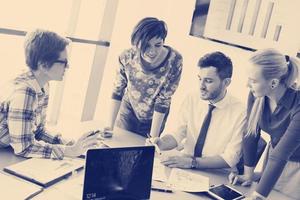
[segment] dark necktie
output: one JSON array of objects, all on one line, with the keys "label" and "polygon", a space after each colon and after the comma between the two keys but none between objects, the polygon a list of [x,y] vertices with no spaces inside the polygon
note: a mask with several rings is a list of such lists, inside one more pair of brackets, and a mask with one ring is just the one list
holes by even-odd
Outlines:
[{"label": "dark necktie", "polygon": [[202,152],[206,137],[209,125],[211,120],[212,112],[215,107],[214,105],[209,104],[208,112],[204,120],[201,128],[200,131],[197,141],[196,146],[195,144],[194,155],[196,157],[200,157],[202,156]]}]

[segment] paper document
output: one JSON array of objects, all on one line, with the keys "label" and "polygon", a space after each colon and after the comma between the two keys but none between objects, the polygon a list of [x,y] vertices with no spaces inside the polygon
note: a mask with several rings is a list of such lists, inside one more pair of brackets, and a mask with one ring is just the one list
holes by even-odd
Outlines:
[{"label": "paper document", "polygon": [[5,171],[33,182],[42,186],[47,187],[67,176],[71,175],[73,171],[79,170],[84,167],[85,160],[81,159],[75,159],[66,157],[62,160],[57,160],[37,158],[32,158],[4,168],[4,172]]},{"label": "paper document", "polygon": [[20,200],[29,199],[34,196],[41,192],[43,190],[42,187],[40,187],[36,185],[8,174],[5,174],[0,172],[0,181],[1,195],[1,199],[7,199]]},{"label": "paper document", "polygon": [[188,170],[186,170],[174,168],[171,172],[170,176],[168,180],[168,185],[175,190],[177,190],[189,192],[199,192],[208,191],[209,187],[209,178],[205,176],[198,174],[194,172],[194,173]]},{"label": "paper document", "polygon": [[162,164],[161,163],[160,159],[156,158],[154,158],[153,171],[152,180],[155,180],[165,182],[167,181],[167,170],[171,170],[169,169],[164,165]]}]

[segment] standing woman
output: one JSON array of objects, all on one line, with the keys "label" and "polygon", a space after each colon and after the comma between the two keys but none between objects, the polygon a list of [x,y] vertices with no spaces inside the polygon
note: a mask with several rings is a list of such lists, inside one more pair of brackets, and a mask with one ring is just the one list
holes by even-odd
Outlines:
[{"label": "standing woman", "polygon": [[254,163],[255,164],[257,143],[260,136],[260,130],[264,131],[270,135],[271,139],[266,161],[262,175],[254,193],[247,199],[265,199],[273,189],[285,194],[290,197],[296,199],[300,199],[300,103],[300,92],[292,88],[292,86],[298,77],[298,72],[299,62],[294,58],[285,56],[276,50],[272,49],[265,49],[257,52],[250,58],[251,68],[249,75],[248,86],[250,89],[250,94],[248,100],[248,122],[247,133],[244,139],[243,146],[243,151],[245,163],[245,170],[244,175],[234,176],[229,177],[233,183],[240,183],[243,185],[250,185],[253,179]]},{"label": "standing woman", "polygon": [[172,96],[177,89],[181,75],[182,69],[182,56],[175,50],[168,46],[164,45],[165,39],[167,35],[167,28],[165,22],[154,18],[148,17],[141,20],[135,27],[132,33],[131,38],[132,48],[124,51],[119,57],[119,67],[115,84],[112,96],[112,105],[109,120],[109,124],[108,129],[113,129],[117,115],[119,114],[116,122],[116,126],[139,134],[145,137],[149,134],[155,138],[163,131],[169,111]]}]

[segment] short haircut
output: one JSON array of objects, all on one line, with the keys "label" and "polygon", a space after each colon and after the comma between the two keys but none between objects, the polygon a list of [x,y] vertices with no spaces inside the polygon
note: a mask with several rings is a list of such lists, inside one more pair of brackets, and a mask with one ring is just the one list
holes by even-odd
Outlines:
[{"label": "short haircut", "polygon": [[217,51],[218,52],[214,52],[206,54],[198,61],[198,65],[200,68],[215,67],[217,70],[218,74],[221,79],[230,78],[232,77],[233,67],[231,59],[227,56],[221,52]]},{"label": "short haircut", "polygon": [[135,27],[132,33],[131,38],[131,44],[134,46],[138,46],[140,41],[141,43],[141,52],[145,52],[148,43],[152,38],[157,37],[163,39],[164,41],[167,35],[167,26],[165,22],[156,18],[151,17],[147,17],[147,18],[142,19]]},{"label": "short haircut", "polygon": [[26,62],[27,66],[32,70],[37,70],[39,62],[40,63],[44,63],[49,68],[53,65],[54,61],[58,59],[59,57],[60,52],[62,52],[70,42],[70,40],[61,36],[54,32],[49,31],[40,29],[37,29],[27,34],[26,37],[24,45]]}]

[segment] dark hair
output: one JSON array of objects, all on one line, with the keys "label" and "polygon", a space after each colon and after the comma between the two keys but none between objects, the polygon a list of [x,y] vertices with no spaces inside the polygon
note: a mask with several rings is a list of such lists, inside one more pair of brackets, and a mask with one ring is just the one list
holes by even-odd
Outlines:
[{"label": "dark hair", "polygon": [[61,51],[65,50],[66,47],[70,42],[71,41],[61,36],[54,32],[49,31],[45,30],[37,29],[35,31],[31,32],[26,35],[25,43],[24,43],[26,63],[29,68],[36,71],[39,63],[45,63],[48,68],[49,66],[49,68],[53,65],[54,61],[58,59]]},{"label": "dark hair", "polygon": [[145,52],[147,45],[149,41],[150,40],[155,37],[162,38],[164,41],[167,35],[167,27],[165,22],[156,18],[151,17],[147,17],[147,18],[142,19],[135,27],[132,33],[131,38],[131,44],[135,46],[138,46],[140,41],[141,42],[141,46],[140,48],[142,52]]},{"label": "dark hair", "polygon": [[233,69],[232,63],[230,58],[221,52],[218,51],[216,52],[209,53],[203,56],[198,62],[198,66],[201,68],[211,67],[211,66],[216,68],[219,76],[221,79],[230,78],[232,77],[232,73]]}]

